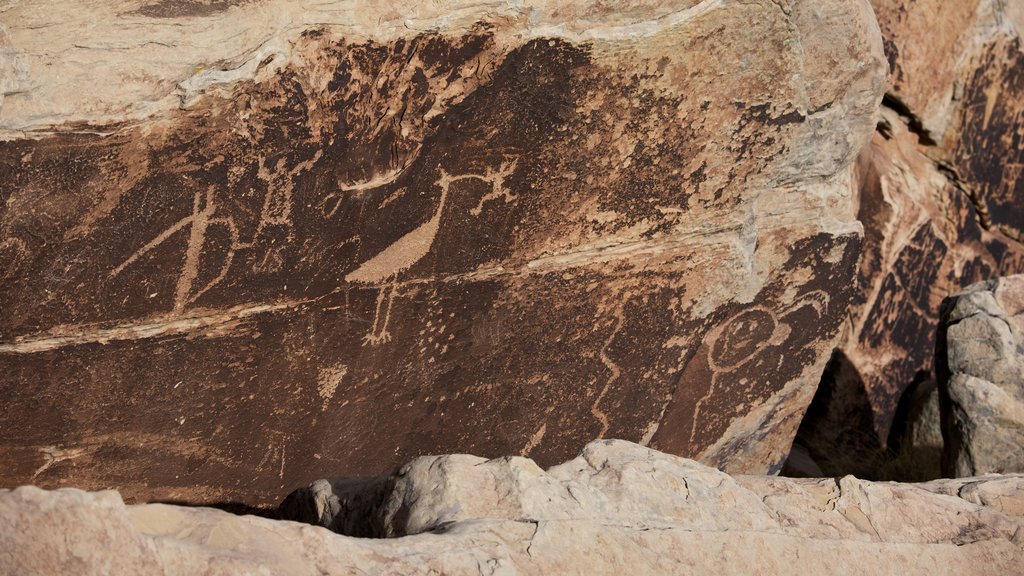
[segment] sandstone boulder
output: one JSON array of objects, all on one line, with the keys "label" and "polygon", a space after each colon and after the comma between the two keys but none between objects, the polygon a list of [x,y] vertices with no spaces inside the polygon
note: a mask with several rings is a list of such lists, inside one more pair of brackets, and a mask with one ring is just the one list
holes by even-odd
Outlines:
[{"label": "sandstone boulder", "polygon": [[940,381],[940,405],[945,443],[945,472],[955,476],[971,476],[980,474],[1024,471],[1024,327],[1024,276],[1015,276],[977,284],[950,298],[944,305],[936,356]]},{"label": "sandstone boulder", "polygon": [[867,0],[644,0],[617,5],[569,0],[502,2],[322,1],[87,3],[46,0],[3,7],[0,191],[0,395],[3,399],[0,485],[119,487],[127,498],[270,502],[284,489],[330,474],[378,474],[413,456],[432,453],[524,454],[552,465],[592,438],[621,436],[735,471],[762,473],[779,469],[846,312],[862,236],[851,206],[850,165],[870,136],[884,85],[885,56]]},{"label": "sandstone boulder", "polygon": [[[9,528],[0,533],[0,566],[9,573],[233,574],[237,573],[310,574],[636,574],[722,573],[799,574],[1018,574],[1024,554],[1024,476],[1001,476],[913,485],[877,484],[846,477],[838,480],[730,476],[697,463],[617,440],[591,443],[578,458],[545,471],[526,458],[512,457],[489,460],[464,455],[420,458],[385,480],[394,487],[381,493],[368,481],[370,495],[384,494],[379,507],[367,507],[359,516],[383,520],[384,533],[398,537],[382,539],[345,537],[320,527],[205,509],[153,504],[125,506],[116,492],[90,493],[67,489],[49,492],[30,487],[0,492],[0,520]],[[351,484],[341,490],[351,496]]]}]

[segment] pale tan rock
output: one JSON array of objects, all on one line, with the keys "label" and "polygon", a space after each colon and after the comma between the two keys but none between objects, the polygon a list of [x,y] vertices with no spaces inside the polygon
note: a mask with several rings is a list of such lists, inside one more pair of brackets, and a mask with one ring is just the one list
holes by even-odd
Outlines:
[{"label": "pale tan rock", "polygon": [[1024,358],[1024,276],[1012,276],[977,284],[951,297],[944,305],[937,350],[937,358],[945,440],[945,472],[957,476],[971,476],[990,473],[1024,472]]},{"label": "pale tan rock", "polygon": [[159,565],[158,548],[150,538],[140,532],[129,516],[119,494],[114,491],[88,493],[72,489],[47,492],[34,487],[22,487],[12,492],[4,490],[0,494],[0,516],[3,526],[0,530],[0,573],[5,575],[28,574],[131,574],[150,575],[163,573]]},{"label": "pale tan rock", "polygon": [[279,574],[680,574],[691,573],[854,574],[1017,573],[1024,557],[1020,501],[1024,476],[1007,476],[906,485],[863,482],[853,478],[796,480],[771,477],[733,477],[693,462],[619,440],[591,443],[578,458],[544,472],[528,460],[514,457],[489,461],[469,456],[443,456],[414,460],[396,477],[399,484],[388,501],[402,503],[404,513],[391,517],[393,534],[417,534],[385,539],[351,538],[306,524],[230,514],[217,510],[156,504],[123,506],[114,494],[64,490],[47,493],[31,487],[0,493],[0,522],[17,518],[19,530],[0,533],[1,572],[15,574],[30,568],[57,568],[59,559],[75,556],[75,574],[132,573],[176,575],[258,573]]},{"label": "pale tan rock", "polygon": [[[255,2],[180,3],[169,0],[134,0],[130,2],[93,2],[70,9],[61,0],[46,0],[30,3],[12,2],[2,8],[4,16],[0,39],[4,65],[0,88],[7,99],[0,102],[0,137],[58,129],[63,125],[93,126],[167,117],[178,107],[189,106],[203,92],[228,89],[239,81],[264,80],[301,55],[296,52],[298,38],[309,29],[326,28],[346,36],[386,41],[421,32],[470,28],[478,22],[507,20],[522,24],[519,39],[558,37],[579,43],[592,40],[631,41],[707,16],[730,4],[721,0],[645,0],[613,5],[567,0],[512,2],[501,0],[433,3],[414,0],[391,0],[385,2],[286,0]],[[851,20],[876,29],[867,2],[856,2],[849,8],[833,2],[814,7],[801,1],[763,2],[784,13],[794,25],[846,26]],[[807,87],[799,87],[810,111],[848,91],[841,74],[818,77],[813,70],[805,70]],[[823,35],[804,39],[807,64],[827,68],[849,59],[844,46]],[[854,65],[867,66],[866,54],[854,54]],[[734,23],[751,27],[755,23],[740,18]],[[131,50],[131,58],[115,56]]]}]

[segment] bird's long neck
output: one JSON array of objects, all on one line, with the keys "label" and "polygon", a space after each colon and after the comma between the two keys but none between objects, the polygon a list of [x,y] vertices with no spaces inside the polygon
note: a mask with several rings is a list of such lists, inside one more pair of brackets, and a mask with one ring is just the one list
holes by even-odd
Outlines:
[{"label": "bird's long neck", "polygon": [[438,206],[431,220],[435,224],[439,222],[442,214],[450,186],[446,185],[442,187],[442,194],[441,194]]}]

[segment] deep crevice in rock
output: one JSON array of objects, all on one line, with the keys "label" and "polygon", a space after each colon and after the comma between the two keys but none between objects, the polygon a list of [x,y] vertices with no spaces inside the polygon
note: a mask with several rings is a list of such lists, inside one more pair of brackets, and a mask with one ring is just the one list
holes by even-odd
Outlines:
[{"label": "deep crevice in rock", "polygon": [[200,502],[177,500],[156,500],[146,504],[160,504],[192,508],[212,508],[240,516],[251,515],[273,520],[286,519],[281,517],[278,507],[262,506],[255,506],[236,501],[204,502]]},{"label": "deep crevice in rock", "polygon": [[993,227],[987,207],[980,197],[978,193],[965,184],[955,167],[943,161],[934,161],[935,165],[938,170],[950,183],[953,187],[965,195],[970,202],[976,215],[979,226],[988,231],[993,231]]},{"label": "deep crevice in rock", "polygon": [[924,126],[919,117],[911,110],[909,106],[898,97],[888,91],[883,97],[882,106],[890,109],[897,113],[905,122],[911,132],[917,135],[921,144],[927,146],[937,146],[938,143]]}]

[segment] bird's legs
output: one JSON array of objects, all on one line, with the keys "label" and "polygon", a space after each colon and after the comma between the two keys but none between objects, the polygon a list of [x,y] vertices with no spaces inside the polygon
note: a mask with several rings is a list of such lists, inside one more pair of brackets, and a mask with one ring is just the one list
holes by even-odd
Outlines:
[{"label": "bird's legs", "polygon": [[[367,335],[363,337],[363,345],[369,344],[374,345],[391,341],[391,336],[387,329],[389,321],[391,310],[397,286],[397,279],[392,279],[389,289],[384,287],[379,288],[377,297],[374,321],[370,331]],[[387,291],[387,303],[383,317],[381,317],[381,311],[385,298],[385,291]]]}]

